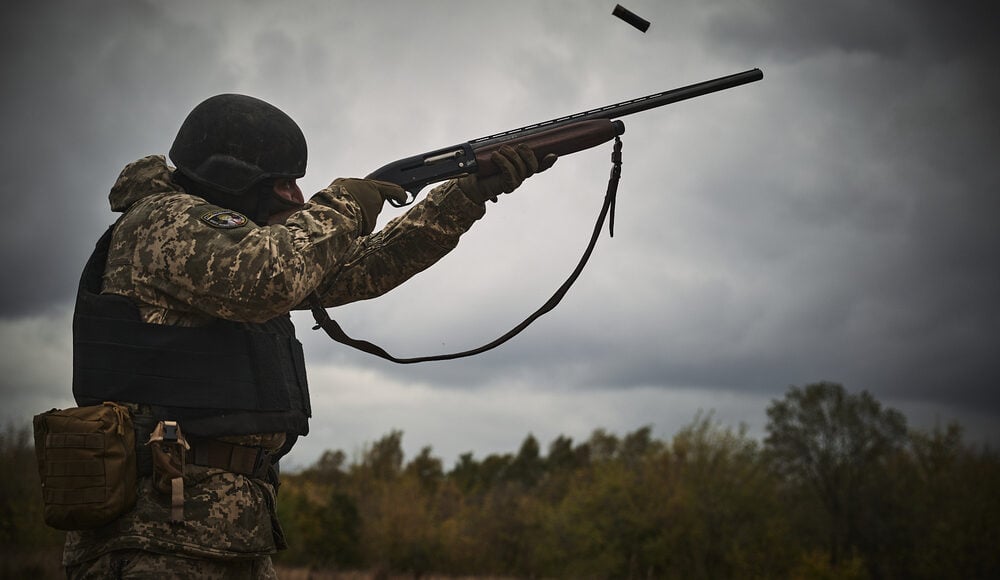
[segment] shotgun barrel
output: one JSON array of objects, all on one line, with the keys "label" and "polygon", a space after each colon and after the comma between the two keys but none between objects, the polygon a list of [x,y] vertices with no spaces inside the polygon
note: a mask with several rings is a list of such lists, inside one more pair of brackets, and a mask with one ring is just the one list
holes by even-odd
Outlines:
[{"label": "shotgun barrel", "polygon": [[414,197],[403,203],[388,200],[397,207],[411,204],[420,190],[428,184],[472,173],[487,175],[495,173],[496,169],[489,160],[490,154],[502,145],[525,143],[540,157],[550,153],[564,155],[596,146],[624,133],[624,124],[617,118],[757,81],[764,77],[759,67],[746,71],[562,117],[475,139],[467,142],[402,159],[386,165],[369,174],[366,178],[387,181],[398,184]]}]

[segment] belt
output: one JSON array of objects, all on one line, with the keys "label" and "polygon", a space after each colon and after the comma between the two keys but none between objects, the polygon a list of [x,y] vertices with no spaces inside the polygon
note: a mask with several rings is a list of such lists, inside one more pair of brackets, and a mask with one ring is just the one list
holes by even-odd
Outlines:
[{"label": "belt", "polygon": [[[185,463],[216,468],[247,476],[265,480],[277,486],[277,469],[271,469],[270,452],[261,447],[256,447],[227,443],[216,439],[189,437],[188,441],[191,447],[185,455]],[[135,406],[133,412],[136,435],[136,441],[146,443],[157,421],[149,410]],[[149,446],[137,443],[136,448],[138,474],[147,477],[153,473],[152,460]]]},{"label": "belt", "polygon": [[267,451],[260,447],[252,447],[228,443],[214,439],[189,439],[191,447],[185,455],[186,462],[191,464],[221,469],[246,476],[263,477],[269,464]]}]

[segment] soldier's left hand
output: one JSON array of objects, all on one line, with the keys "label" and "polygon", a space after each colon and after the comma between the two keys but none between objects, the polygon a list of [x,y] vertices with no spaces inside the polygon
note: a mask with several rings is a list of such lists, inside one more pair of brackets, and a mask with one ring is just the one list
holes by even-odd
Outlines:
[{"label": "soldier's left hand", "polygon": [[557,159],[556,155],[548,154],[540,162],[531,148],[524,144],[514,147],[507,145],[502,146],[490,156],[490,160],[501,170],[498,174],[483,178],[473,174],[459,178],[458,185],[470,199],[479,203],[484,203],[487,199],[496,202],[500,194],[512,192],[522,184],[524,180],[536,173],[541,172],[551,167]]}]

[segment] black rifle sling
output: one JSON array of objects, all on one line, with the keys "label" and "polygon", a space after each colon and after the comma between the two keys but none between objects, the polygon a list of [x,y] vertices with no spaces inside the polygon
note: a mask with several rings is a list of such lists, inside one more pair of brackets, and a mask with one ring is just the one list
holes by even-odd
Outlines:
[{"label": "black rifle sling", "polygon": [[399,364],[405,364],[456,359],[476,355],[492,349],[506,342],[518,334],[538,318],[556,307],[582,272],[595,247],[606,220],[610,213],[609,228],[609,235],[613,237],[615,204],[618,185],[621,176],[622,144],[620,138],[616,137],[612,157],[612,167],[605,199],[586,250],[572,273],[545,304],[518,325],[502,336],[489,343],[477,348],[455,353],[409,358],[397,358],[378,346],[370,342],[352,338],[345,333],[338,323],[330,318],[315,292],[309,296],[310,307],[317,323],[313,330],[322,328],[333,340],[365,352]]}]

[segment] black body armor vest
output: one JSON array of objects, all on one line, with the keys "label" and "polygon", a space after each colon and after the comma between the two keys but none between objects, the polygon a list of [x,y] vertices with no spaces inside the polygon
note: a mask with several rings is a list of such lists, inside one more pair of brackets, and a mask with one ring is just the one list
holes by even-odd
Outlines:
[{"label": "black body armor vest", "polygon": [[289,434],[289,439],[306,434],[311,413],[302,348],[288,314],[257,324],[233,322],[219,319],[205,327],[182,327],[144,323],[136,306],[127,297],[99,294],[113,230],[109,229],[98,243],[82,274],[73,322],[73,392],[78,405],[98,404],[107,400],[150,405],[157,419],[178,420],[186,434],[207,437],[282,432]]}]

